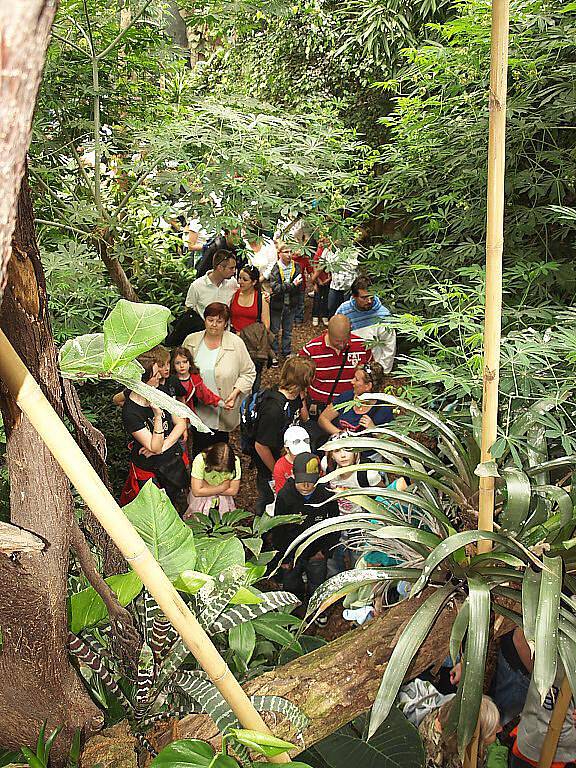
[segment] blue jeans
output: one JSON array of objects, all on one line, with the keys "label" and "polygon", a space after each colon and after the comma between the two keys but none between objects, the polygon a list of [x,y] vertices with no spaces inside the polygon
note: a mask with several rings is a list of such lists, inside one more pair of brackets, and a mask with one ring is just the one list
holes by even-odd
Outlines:
[{"label": "blue jeans", "polygon": [[298,294],[298,302],[295,309],[295,315],[294,322],[297,324],[304,324],[304,313],[305,291],[301,290]]},{"label": "blue jeans", "polygon": [[329,284],[323,286],[319,286],[317,291],[314,294],[312,313],[312,317],[321,318],[328,317],[328,302]]},{"label": "blue jeans", "polygon": [[503,653],[499,651],[497,662],[496,673],[493,679],[490,693],[500,713],[501,722],[503,726],[519,715],[523,709],[530,681],[528,677],[518,670],[514,670],[505,659]]},{"label": "blue jeans", "polygon": [[271,331],[274,336],[274,340],[272,344],[273,352],[277,357],[279,349],[279,336],[280,328],[282,331],[282,354],[285,358],[292,352],[292,332],[296,308],[285,304],[281,310],[272,310],[270,322]]},{"label": "blue jeans", "polygon": [[339,306],[345,301],[346,301],[350,294],[350,290],[337,290],[330,287],[328,295],[328,317],[332,317],[336,312]]}]

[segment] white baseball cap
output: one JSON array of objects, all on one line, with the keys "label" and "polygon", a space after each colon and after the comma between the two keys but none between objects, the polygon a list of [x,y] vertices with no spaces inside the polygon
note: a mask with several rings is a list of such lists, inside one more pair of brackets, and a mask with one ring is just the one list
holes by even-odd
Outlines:
[{"label": "white baseball cap", "polygon": [[305,452],[310,452],[310,437],[307,431],[303,427],[297,426],[291,426],[284,432],[284,445],[294,456]]}]

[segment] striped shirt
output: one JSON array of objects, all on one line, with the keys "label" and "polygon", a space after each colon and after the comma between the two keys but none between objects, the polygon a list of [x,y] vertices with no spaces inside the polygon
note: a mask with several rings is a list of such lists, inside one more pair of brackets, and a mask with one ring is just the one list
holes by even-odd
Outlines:
[{"label": "striped shirt", "polygon": [[390,317],[390,312],[382,303],[378,296],[374,296],[372,306],[367,310],[360,310],[354,298],[349,299],[340,305],[336,311],[336,314],[344,315],[350,319],[351,326],[354,331],[377,324]]},{"label": "striped shirt", "polygon": [[[308,342],[298,353],[303,356],[308,356],[316,362],[315,376],[308,390],[311,400],[323,403],[327,403],[335,381],[340,369],[345,351],[338,352],[326,344],[326,334],[322,334]],[[366,349],[363,340],[354,334],[351,334],[346,361],[335,387],[333,397],[351,389],[351,383],[356,367],[360,364],[364,364],[372,360],[372,352]]]}]

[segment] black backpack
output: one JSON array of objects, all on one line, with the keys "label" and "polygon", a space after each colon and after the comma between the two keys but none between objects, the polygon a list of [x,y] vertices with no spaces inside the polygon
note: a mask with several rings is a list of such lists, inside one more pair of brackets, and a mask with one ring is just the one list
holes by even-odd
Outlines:
[{"label": "black backpack", "polygon": [[256,454],[255,447],[256,435],[263,404],[266,400],[275,399],[284,406],[286,428],[288,426],[290,419],[289,401],[283,402],[286,399],[277,390],[271,389],[262,389],[255,393],[248,394],[243,400],[240,407],[240,445],[243,453],[252,457]]},{"label": "black backpack", "polygon": [[217,234],[205,243],[202,248],[201,255],[196,266],[196,279],[205,275],[213,268],[213,256],[220,250],[224,250],[229,252],[232,257],[236,258],[236,249],[228,245],[225,236],[221,234]]}]

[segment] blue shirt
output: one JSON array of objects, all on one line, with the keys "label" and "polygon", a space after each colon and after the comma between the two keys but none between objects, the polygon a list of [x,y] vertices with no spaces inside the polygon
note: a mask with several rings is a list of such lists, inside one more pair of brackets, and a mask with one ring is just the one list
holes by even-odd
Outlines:
[{"label": "blue shirt", "polygon": [[385,307],[377,296],[374,296],[371,309],[365,310],[359,310],[353,297],[347,301],[342,303],[337,309],[336,314],[343,315],[349,318],[351,325],[353,331],[380,323],[381,321],[390,316],[390,311]]},{"label": "blue shirt", "polygon": [[353,390],[349,390],[335,397],[333,404],[335,406],[349,402],[351,406],[347,409],[338,410],[338,416],[335,421],[337,426],[341,429],[345,429],[354,432],[359,432],[364,429],[360,424],[360,420],[364,415],[368,415],[377,427],[393,421],[393,414],[391,406],[377,404],[372,406],[366,414],[359,414],[355,412],[353,403],[354,401],[354,395]]}]

